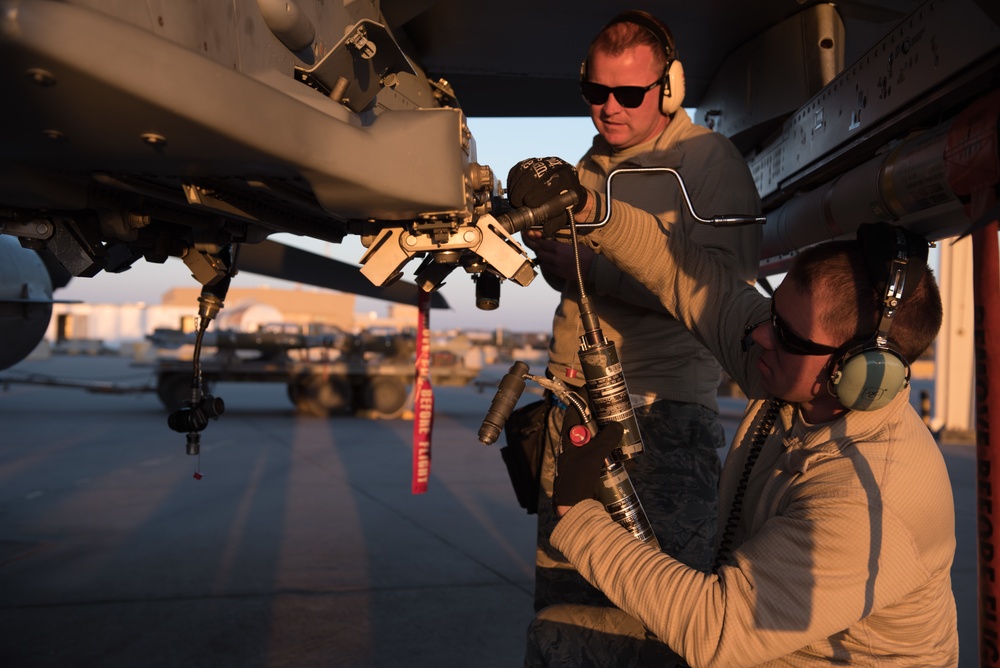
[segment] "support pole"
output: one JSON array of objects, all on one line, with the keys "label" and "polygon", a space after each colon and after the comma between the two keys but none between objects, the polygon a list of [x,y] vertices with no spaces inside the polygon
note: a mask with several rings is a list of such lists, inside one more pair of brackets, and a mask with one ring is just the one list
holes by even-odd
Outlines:
[{"label": "support pole", "polygon": [[1000,428],[997,434],[992,433],[991,426],[1000,425],[1000,274],[998,268],[998,222],[994,221],[974,233],[975,317],[977,489],[977,540],[979,564],[979,622],[980,666],[1000,666],[1000,644],[998,636],[998,602],[1000,598],[998,591],[998,539],[1000,535],[1000,519],[997,515],[1000,490]]},{"label": "support pole", "polygon": [[1000,666],[1000,634],[997,629],[1000,612],[1000,591],[998,585],[1000,530],[1000,395],[1000,269],[998,259],[997,189],[1000,184],[1000,126],[1000,91],[995,91],[969,106],[953,123],[945,154],[950,184],[963,203],[971,225],[973,243],[976,437],[977,457],[977,524],[979,641],[980,667]]},{"label": "support pole", "polygon": [[934,384],[931,429],[942,443],[975,445],[975,416],[974,313],[972,237],[949,239],[938,243],[939,266],[937,276],[943,307],[943,321],[935,345]]}]

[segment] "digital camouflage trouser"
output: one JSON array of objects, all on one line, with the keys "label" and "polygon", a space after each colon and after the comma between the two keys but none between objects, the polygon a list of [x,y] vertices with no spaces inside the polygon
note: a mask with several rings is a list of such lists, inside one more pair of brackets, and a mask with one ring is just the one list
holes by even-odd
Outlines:
[{"label": "digital camouflage trouser", "polygon": [[612,666],[616,668],[679,668],[685,665],[677,654],[661,642],[638,621],[617,608],[563,604],[549,607],[538,613],[529,626],[524,668],[606,668]]},{"label": "digital camouflage trouser", "polygon": [[[721,462],[717,449],[725,444],[724,432],[716,413],[698,404],[663,400],[635,409],[645,451],[627,463],[630,477],[662,550],[689,566],[709,572],[713,556],[718,507],[717,494]],[[615,657],[613,665],[645,665],[641,663],[620,663],[619,652],[635,645],[629,652],[636,657],[671,651],[621,611],[600,609],[614,606],[599,590],[590,585],[548,541],[557,520],[551,501],[556,445],[560,437],[565,411],[557,406],[548,412],[547,427],[548,435],[542,468],[538,517],[538,543],[536,555],[535,611],[557,604],[577,604],[547,611],[532,623],[526,665],[551,665],[543,661],[527,662],[530,654],[555,660],[557,654],[568,662],[562,665],[591,665],[567,660],[568,655]],[[637,626],[638,632],[622,633],[628,619]],[[603,630],[603,625],[613,623],[614,628]],[[532,643],[552,646],[531,648]],[[595,660],[594,665],[612,665]],[[589,647],[574,647],[582,642]]]}]

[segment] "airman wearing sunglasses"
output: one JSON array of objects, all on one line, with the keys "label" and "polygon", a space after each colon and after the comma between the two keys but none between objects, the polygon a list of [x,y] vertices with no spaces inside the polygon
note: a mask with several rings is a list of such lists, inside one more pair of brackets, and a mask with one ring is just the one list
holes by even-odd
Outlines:
[{"label": "airman wearing sunglasses", "polygon": [[[539,612],[530,628],[525,666],[590,665],[672,665],[667,650],[675,650],[690,666],[958,666],[956,606],[950,576],[956,546],[954,497],[940,448],[911,403],[908,366],[934,341],[942,321],[941,299],[927,259],[927,240],[886,222],[860,225],[856,240],[831,241],[801,251],[770,300],[701,248],[640,209],[613,201],[609,223],[585,235],[585,242],[648,287],[713,353],[750,399],[721,472],[719,546],[708,574],[637,540],[617,524],[581,480],[592,480],[621,433],[600,434],[585,449],[566,446],[559,458],[554,500],[559,521],[550,539],[612,603],[599,615],[586,605],[556,605]],[[578,216],[585,222],[601,216],[603,195],[588,190]],[[861,391],[846,391],[853,382]]]},{"label": "airman wearing sunglasses", "polygon": [[[650,291],[611,263],[581,245],[581,266],[589,297],[607,337],[615,342],[636,413],[644,447],[630,472],[655,533],[663,548],[692,566],[709,569],[717,515],[718,451],[725,443],[716,400],[722,370],[710,352],[668,313]],[[583,187],[603,189],[609,172],[620,167],[667,166],[681,171],[698,215],[760,212],[760,200],[746,162],[726,137],[694,124],[682,106],[685,77],[668,27],[647,12],[628,11],[613,18],[594,38],[580,73],[580,92],[598,133],[577,168]],[[685,206],[677,182],[668,174],[616,176],[613,196],[642,209],[713,254],[749,283],[756,277],[761,233],[759,226],[719,228],[698,225]],[[538,518],[535,595],[536,610],[555,602],[607,603],[605,596],[589,585],[548,541],[555,522],[551,501],[555,449],[563,425],[564,407],[556,405],[549,411]],[[535,252],[544,278],[563,295],[554,317],[547,372],[552,376],[578,388],[584,384],[578,354],[582,331],[572,249],[535,233],[527,233],[524,240]],[[508,177],[509,199],[514,206],[541,204],[520,186],[516,167]]]}]

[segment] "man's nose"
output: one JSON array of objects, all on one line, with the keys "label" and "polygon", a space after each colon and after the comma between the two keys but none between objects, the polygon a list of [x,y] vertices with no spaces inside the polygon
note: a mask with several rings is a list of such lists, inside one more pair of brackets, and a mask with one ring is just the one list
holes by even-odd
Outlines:
[{"label": "man's nose", "polygon": [[750,333],[750,338],[752,342],[767,350],[774,350],[776,347],[776,340],[773,328],[769,319],[756,324]]}]

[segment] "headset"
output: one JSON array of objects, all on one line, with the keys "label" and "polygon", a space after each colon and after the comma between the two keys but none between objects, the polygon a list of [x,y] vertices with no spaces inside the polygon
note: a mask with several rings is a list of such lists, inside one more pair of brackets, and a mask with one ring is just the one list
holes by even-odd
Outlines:
[{"label": "headset", "polygon": [[[652,33],[665,52],[666,64],[661,78],[662,90],[660,108],[661,114],[671,116],[681,107],[685,93],[685,78],[682,64],[677,58],[676,48],[671,33],[657,21],[644,12],[631,10],[620,13],[605,25],[601,32],[612,25],[620,23],[631,23],[639,25]],[[589,61],[583,60],[580,71],[580,82],[587,81],[588,77],[587,66]]]},{"label": "headset", "polygon": [[880,319],[876,332],[859,343],[851,341],[832,357],[828,390],[849,410],[871,411],[882,408],[894,399],[897,393],[909,385],[911,367],[905,357],[889,339],[891,325],[901,303],[918,285],[925,271],[929,245],[924,238],[900,227],[885,222],[860,225],[856,236],[864,251],[869,273],[878,291],[883,297]]}]

